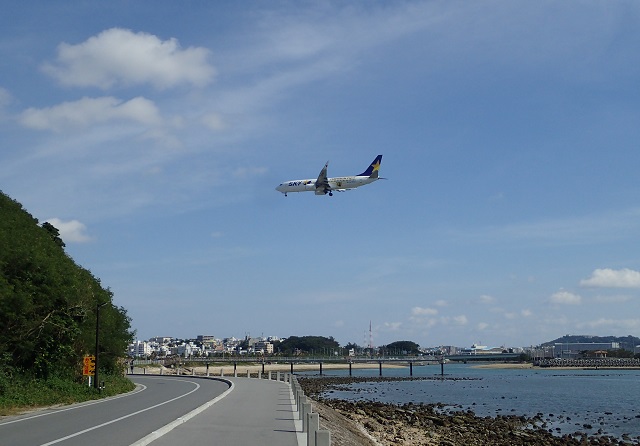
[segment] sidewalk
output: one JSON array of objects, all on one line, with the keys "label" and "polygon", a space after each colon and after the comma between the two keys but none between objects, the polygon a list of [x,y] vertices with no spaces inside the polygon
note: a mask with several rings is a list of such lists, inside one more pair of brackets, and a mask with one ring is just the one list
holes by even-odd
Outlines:
[{"label": "sidewalk", "polygon": [[235,384],[230,393],[207,409],[151,443],[152,446],[189,446],[193,445],[230,446],[274,445],[283,446],[299,446],[306,445],[306,434],[302,434],[302,422],[298,420],[298,414],[295,407],[289,383],[260,379],[224,377]]}]

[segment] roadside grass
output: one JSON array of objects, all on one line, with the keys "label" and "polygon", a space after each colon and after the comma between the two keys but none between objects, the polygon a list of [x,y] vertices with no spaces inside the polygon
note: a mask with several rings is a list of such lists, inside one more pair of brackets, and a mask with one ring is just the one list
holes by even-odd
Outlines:
[{"label": "roadside grass", "polygon": [[89,386],[86,378],[81,382],[71,378],[53,377],[46,379],[36,379],[25,376],[0,377],[0,416],[13,415],[39,408],[82,402],[112,396],[133,390],[135,386],[132,381],[121,375],[112,375],[100,374],[100,381],[104,381],[105,385],[104,389],[100,392]]}]

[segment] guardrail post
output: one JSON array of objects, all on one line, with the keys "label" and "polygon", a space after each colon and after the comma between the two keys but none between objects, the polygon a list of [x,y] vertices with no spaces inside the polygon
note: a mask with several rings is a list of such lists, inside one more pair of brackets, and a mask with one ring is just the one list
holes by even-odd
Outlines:
[{"label": "guardrail post", "polygon": [[220,376],[223,377],[224,377],[224,370],[221,366],[220,372]]},{"label": "guardrail post", "polygon": [[316,433],[319,429],[319,414],[315,413],[308,413],[307,416],[307,446],[316,446]]},{"label": "guardrail post", "polygon": [[303,432],[308,432],[309,425],[308,424],[308,415],[311,414],[312,409],[311,404],[310,402],[305,402],[302,406],[302,411],[303,415],[302,419],[303,423]]},{"label": "guardrail post", "polygon": [[307,404],[307,397],[303,395],[299,395],[298,402],[298,410],[299,420],[302,420],[304,424],[304,416],[305,414],[304,409],[304,405]]},{"label": "guardrail post", "polygon": [[328,430],[318,430],[316,433],[315,437],[316,443],[315,441],[315,446],[330,446],[331,442],[331,438],[330,431]]},{"label": "guardrail post", "polygon": [[250,372],[248,368],[247,371],[247,378],[250,378]]}]

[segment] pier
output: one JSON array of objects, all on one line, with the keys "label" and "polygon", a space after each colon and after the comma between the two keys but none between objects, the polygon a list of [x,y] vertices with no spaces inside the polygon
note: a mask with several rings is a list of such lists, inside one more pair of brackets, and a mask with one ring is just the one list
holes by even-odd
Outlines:
[{"label": "pier", "polygon": [[517,362],[520,358],[520,354],[504,353],[502,354],[451,355],[445,356],[379,357],[264,357],[196,357],[190,358],[174,357],[152,360],[134,360],[133,364],[137,367],[143,367],[147,365],[155,365],[167,367],[180,367],[189,364],[195,366],[206,366],[207,370],[211,367],[216,368],[223,364],[233,365],[235,373],[239,365],[243,365],[248,363],[261,365],[263,375],[266,366],[274,364],[287,364],[291,375],[296,372],[295,368],[296,364],[317,364],[320,376],[324,373],[323,364],[343,364],[348,367],[350,377],[352,374],[352,364],[370,364],[372,368],[378,368],[379,376],[383,376],[384,365],[407,366],[412,377],[415,366],[441,365],[441,373],[444,373],[444,364],[451,362],[459,362],[482,361]]}]

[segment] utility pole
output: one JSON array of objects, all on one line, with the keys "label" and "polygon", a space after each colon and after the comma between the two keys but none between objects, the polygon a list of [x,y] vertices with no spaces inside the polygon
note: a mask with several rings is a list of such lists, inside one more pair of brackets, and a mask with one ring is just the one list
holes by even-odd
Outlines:
[{"label": "utility pole", "polygon": [[108,304],[107,302],[101,304],[97,304],[96,311],[96,323],[95,346],[95,360],[94,383],[94,389],[100,389],[99,382],[99,330],[100,312],[100,308]]}]

